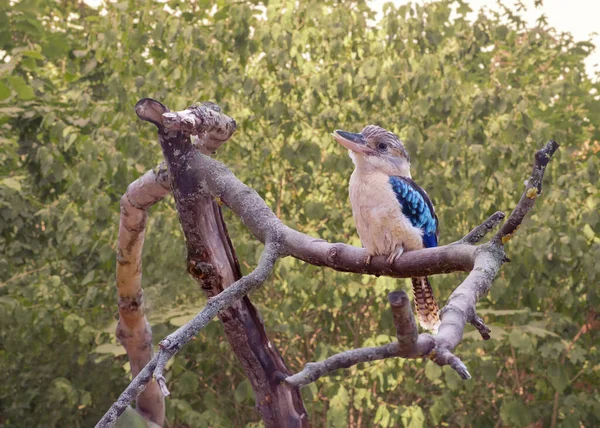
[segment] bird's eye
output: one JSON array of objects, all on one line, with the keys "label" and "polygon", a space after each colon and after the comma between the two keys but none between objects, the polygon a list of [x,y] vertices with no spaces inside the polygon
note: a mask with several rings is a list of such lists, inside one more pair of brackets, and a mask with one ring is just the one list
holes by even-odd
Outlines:
[{"label": "bird's eye", "polygon": [[377,144],[377,147],[378,149],[383,151],[387,149],[387,144],[382,142],[381,142]]}]

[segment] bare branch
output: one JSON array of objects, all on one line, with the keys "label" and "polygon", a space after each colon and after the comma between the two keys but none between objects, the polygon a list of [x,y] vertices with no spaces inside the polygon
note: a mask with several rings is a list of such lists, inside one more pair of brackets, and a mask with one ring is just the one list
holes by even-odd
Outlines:
[{"label": "bare branch", "polygon": [[[188,270],[209,297],[217,295],[241,277],[241,271],[222,216],[220,207],[204,188],[204,176],[212,175],[212,171],[192,169],[189,162],[199,151],[190,144],[190,137],[184,130],[171,128],[179,122],[172,120],[162,104],[149,100],[138,102],[138,110],[153,116],[162,112],[163,129],[159,127],[158,138],[172,178],[173,195],[186,241]],[[306,426],[307,414],[299,391],[291,391],[277,381],[291,374],[284,361],[269,339],[263,322],[257,309],[247,296],[217,314],[223,325],[225,336],[249,380],[253,390],[258,410],[266,427],[296,426]],[[224,115],[213,105],[198,107],[178,113],[184,117],[194,116],[197,125],[205,127],[193,131],[199,133],[208,147],[215,147],[223,142],[222,138],[228,138],[235,128],[235,121]],[[168,391],[160,373],[162,366],[159,360],[156,378],[163,391]]]},{"label": "bare branch", "polygon": [[405,349],[412,350],[418,339],[418,331],[410,301],[407,294],[404,290],[388,293],[388,300],[391,306],[394,323],[395,328],[396,328],[398,341],[401,349]]},{"label": "bare branch", "polygon": [[399,351],[397,356],[407,358],[415,358],[420,356],[429,354],[435,345],[433,336],[426,334],[419,335],[410,300],[404,290],[389,293],[388,297],[391,307],[399,345]]},{"label": "bare branch", "polygon": [[391,305],[398,341],[378,347],[361,348],[342,352],[320,362],[307,363],[302,371],[285,379],[285,384],[291,387],[298,388],[308,385],[323,376],[338,369],[348,368],[356,364],[396,357],[415,358],[427,355],[432,351],[435,345],[433,336],[426,334],[419,335],[409,299],[405,291],[396,291],[388,294],[388,299]]},{"label": "bare branch", "polygon": [[289,386],[299,388],[308,385],[323,376],[329,373],[342,368],[348,368],[361,363],[385,359],[398,356],[399,348],[399,344],[396,342],[378,347],[372,347],[355,349],[342,352],[319,362],[307,363],[302,371],[286,378],[284,382]]},{"label": "bare branch", "polygon": [[96,428],[113,426],[117,419],[127,407],[146,387],[153,378],[164,381],[163,370],[166,363],[172,357],[195,336],[222,310],[260,286],[268,277],[276,261],[280,256],[279,245],[268,241],[265,246],[257,266],[251,273],[237,281],[218,295],[208,300],[204,308],[191,320],[159,343],[159,351],[138,374],[97,424]]},{"label": "bare branch", "polygon": [[545,147],[536,152],[534,164],[532,173],[526,184],[526,189],[517,205],[506,222],[501,228],[494,238],[494,241],[500,242],[504,244],[510,240],[521,224],[525,216],[532,208],[536,198],[542,193],[542,180],[547,165],[553,155],[560,145],[552,140],[547,143]]},{"label": "bare branch", "polygon": [[185,134],[194,136],[192,140],[193,145],[203,153],[209,155],[214,153],[223,143],[229,139],[236,129],[236,122],[222,113],[220,108],[215,104],[210,102],[206,102],[199,105],[192,106],[183,111],[177,112],[167,112],[162,115],[164,125],[166,130],[171,131],[180,131]]},{"label": "bare branch", "polygon": [[458,242],[466,244],[476,244],[488,233],[499,225],[505,217],[505,213],[498,211],[491,216],[483,223],[477,226],[473,229],[464,237]]},{"label": "bare branch", "polygon": [[[142,251],[149,207],[161,200],[169,193],[169,180],[166,165],[162,164],[149,171],[129,185],[126,192],[121,199],[121,209],[117,256],[116,279],[119,305],[119,319],[116,330],[116,336],[127,352],[133,377],[137,376],[153,356],[151,328],[144,315],[142,281]],[[162,426],[165,416],[164,397],[156,384],[151,384],[137,399],[137,410],[146,419]]]},{"label": "bare branch", "polygon": [[131,382],[121,394],[117,400],[108,410],[96,425],[95,427],[98,428],[113,427],[119,416],[122,414],[132,401],[136,399],[146,388],[149,382],[152,381],[152,375],[158,360],[159,352],[153,356],[153,357]]},{"label": "bare branch", "polygon": [[[535,197],[531,197],[531,188],[536,195],[541,186],[545,167],[558,146],[556,142],[550,141],[543,150],[537,151],[533,174],[521,199],[503,228],[489,243],[476,247],[469,245],[478,241],[501,221],[504,216],[502,212],[497,212],[455,244],[451,244],[445,248],[469,246],[474,250],[474,265],[468,276],[453,292],[441,312],[441,323],[437,336],[426,334],[417,335],[414,318],[408,307],[408,298],[404,292],[393,292],[388,296],[391,306],[398,338],[398,342],[375,348],[361,348],[343,352],[318,363],[307,363],[302,371],[285,379],[285,383],[292,387],[302,387],[332,371],[365,362],[394,357],[415,358],[427,356],[440,366],[449,365],[465,380],[471,377],[465,364],[451,352],[462,340],[464,329],[468,322],[475,326],[484,339],[489,339],[490,330],[477,315],[475,309],[476,304],[481,297],[488,293],[493,281],[506,258],[502,243],[506,241],[500,237],[506,237],[502,233],[514,234],[527,212],[533,207]],[[414,252],[401,255],[400,260]]]}]

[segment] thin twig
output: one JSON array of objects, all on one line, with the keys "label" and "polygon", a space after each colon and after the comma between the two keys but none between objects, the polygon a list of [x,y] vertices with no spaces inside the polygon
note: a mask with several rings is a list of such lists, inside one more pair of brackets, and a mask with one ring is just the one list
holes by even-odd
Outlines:
[{"label": "thin twig", "polygon": [[44,265],[44,266],[29,271],[23,272],[12,277],[1,283],[0,284],[0,288],[4,287],[8,283],[13,281],[38,272],[46,269],[50,267],[49,265]]},{"label": "thin twig", "polygon": [[522,223],[525,216],[532,208],[536,198],[542,193],[542,180],[547,165],[553,155],[560,145],[551,139],[544,148],[536,152],[533,170],[531,176],[527,181],[526,188],[517,205],[506,222],[500,229],[494,238],[494,242],[500,242],[504,245],[512,237]]},{"label": "thin twig", "polygon": [[475,244],[479,242],[485,235],[498,226],[505,217],[505,213],[498,211],[491,216],[487,219],[481,224],[477,226],[473,229],[464,237],[457,242],[467,244]]}]

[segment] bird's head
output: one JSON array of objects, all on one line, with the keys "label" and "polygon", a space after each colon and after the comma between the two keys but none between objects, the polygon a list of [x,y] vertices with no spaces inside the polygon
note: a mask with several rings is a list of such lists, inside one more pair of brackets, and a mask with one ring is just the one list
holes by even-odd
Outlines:
[{"label": "bird's head", "polygon": [[406,177],[410,177],[410,159],[406,149],[398,137],[393,133],[375,125],[368,125],[359,133],[353,133],[337,130],[332,134],[335,140],[350,151],[350,155],[357,169],[367,172],[372,171],[379,171],[391,176],[393,175]]}]

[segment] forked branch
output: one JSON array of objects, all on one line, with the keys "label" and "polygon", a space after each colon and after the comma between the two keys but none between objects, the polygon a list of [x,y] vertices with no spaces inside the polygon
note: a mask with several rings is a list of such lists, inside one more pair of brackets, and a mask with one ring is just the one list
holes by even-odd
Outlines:
[{"label": "forked branch", "polygon": [[[325,266],[341,271],[397,277],[414,277],[468,270],[470,275],[454,290],[442,311],[441,322],[438,335],[418,334],[408,298],[404,292],[393,292],[388,297],[392,308],[398,341],[380,347],[355,349],[338,354],[318,363],[308,363],[304,370],[295,375],[277,377],[293,391],[334,370],[373,360],[395,357],[411,358],[428,357],[440,365],[449,365],[464,378],[471,377],[465,366],[451,351],[460,343],[467,321],[476,326],[484,339],[489,337],[489,330],[475,312],[476,302],[488,292],[493,280],[506,258],[503,247],[506,237],[513,234],[533,205],[535,198],[539,193],[545,167],[558,145],[552,141],[536,154],[536,164],[523,196],[507,222],[490,242],[480,246],[474,245],[503,220],[504,214],[500,212],[494,214],[459,241],[450,245],[405,253],[390,267],[383,256],[374,257],[369,265],[365,265],[366,250],[339,243],[334,244],[305,235],[286,226],[278,219],[256,192],[242,183],[222,164],[201,153],[212,153],[233,131],[229,128],[214,127],[210,133],[201,129],[208,123],[203,118],[222,114],[212,105],[204,105],[188,111],[173,113],[156,101],[144,99],[136,107],[137,115],[158,125],[164,154],[170,167],[177,166],[176,171],[171,170],[175,200],[185,200],[188,195],[210,196],[221,200],[241,219],[255,237],[266,245],[256,270],[239,280],[212,298],[194,319],[161,342],[159,351],[125,390],[97,426],[110,426],[131,401],[139,394],[152,379],[156,379],[164,395],[168,394],[163,372],[166,362],[209,322],[219,311],[228,307],[264,282],[278,257],[290,255],[314,265]],[[165,145],[181,145],[188,136],[197,136],[201,150],[180,152],[165,150]],[[183,223],[185,217],[180,211],[190,206],[178,203],[178,210]],[[190,269],[197,270],[199,263],[188,259]],[[299,425],[303,424],[303,416],[295,420]]]},{"label": "forked branch", "polygon": [[159,350],[127,387],[98,423],[97,428],[113,426],[117,419],[137,396],[142,393],[149,383],[156,380],[161,389],[165,395],[169,394],[163,373],[166,362],[171,358],[196,335],[216,316],[218,312],[230,306],[236,301],[258,287],[267,279],[273,268],[275,262],[280,255],[279,244],[268,241],[265,246],[257,266],[251,273],[237,281],[218,295],[208,300],[204,308],[191,320],[159,343]]},{"label": "forked branch", "polygon": [[[302,387],[335,370],[370,361],[393,357],[413,358],[428,357],[441,366],[449,364],[464,380],[471,377],[465,364],[451,352],[461,342],[467,321],[473,324],[484,339],[489,339],[490,330],[476,314],[475,307],[478,300],[488,292],[497,273],[506,259],[503,247],[504,237],[514,234],[527,213],[532,209],[535,199],[540,192],[545,167],[558,146],[556,142],[550,140],[545,147],[537,152],[532,174],[528,181],[523,195],[506,223],[490,242],[475,248],[474,266],[467,278],[453,291],[441,313],[441,324],[437,335],[433,336],[425,333],[418,335],[413,314],[409,312],[403,292],[390,293],[389,298],[397,332],[398,342],[375,348],[362,348],[343,352],[318,363],[308,363],[302,371],[288,378],[284,381],[292,387]],[[470,232],[455,245],[470,245],[478,242],[504,219],[504,213],[497,212]]]}]

